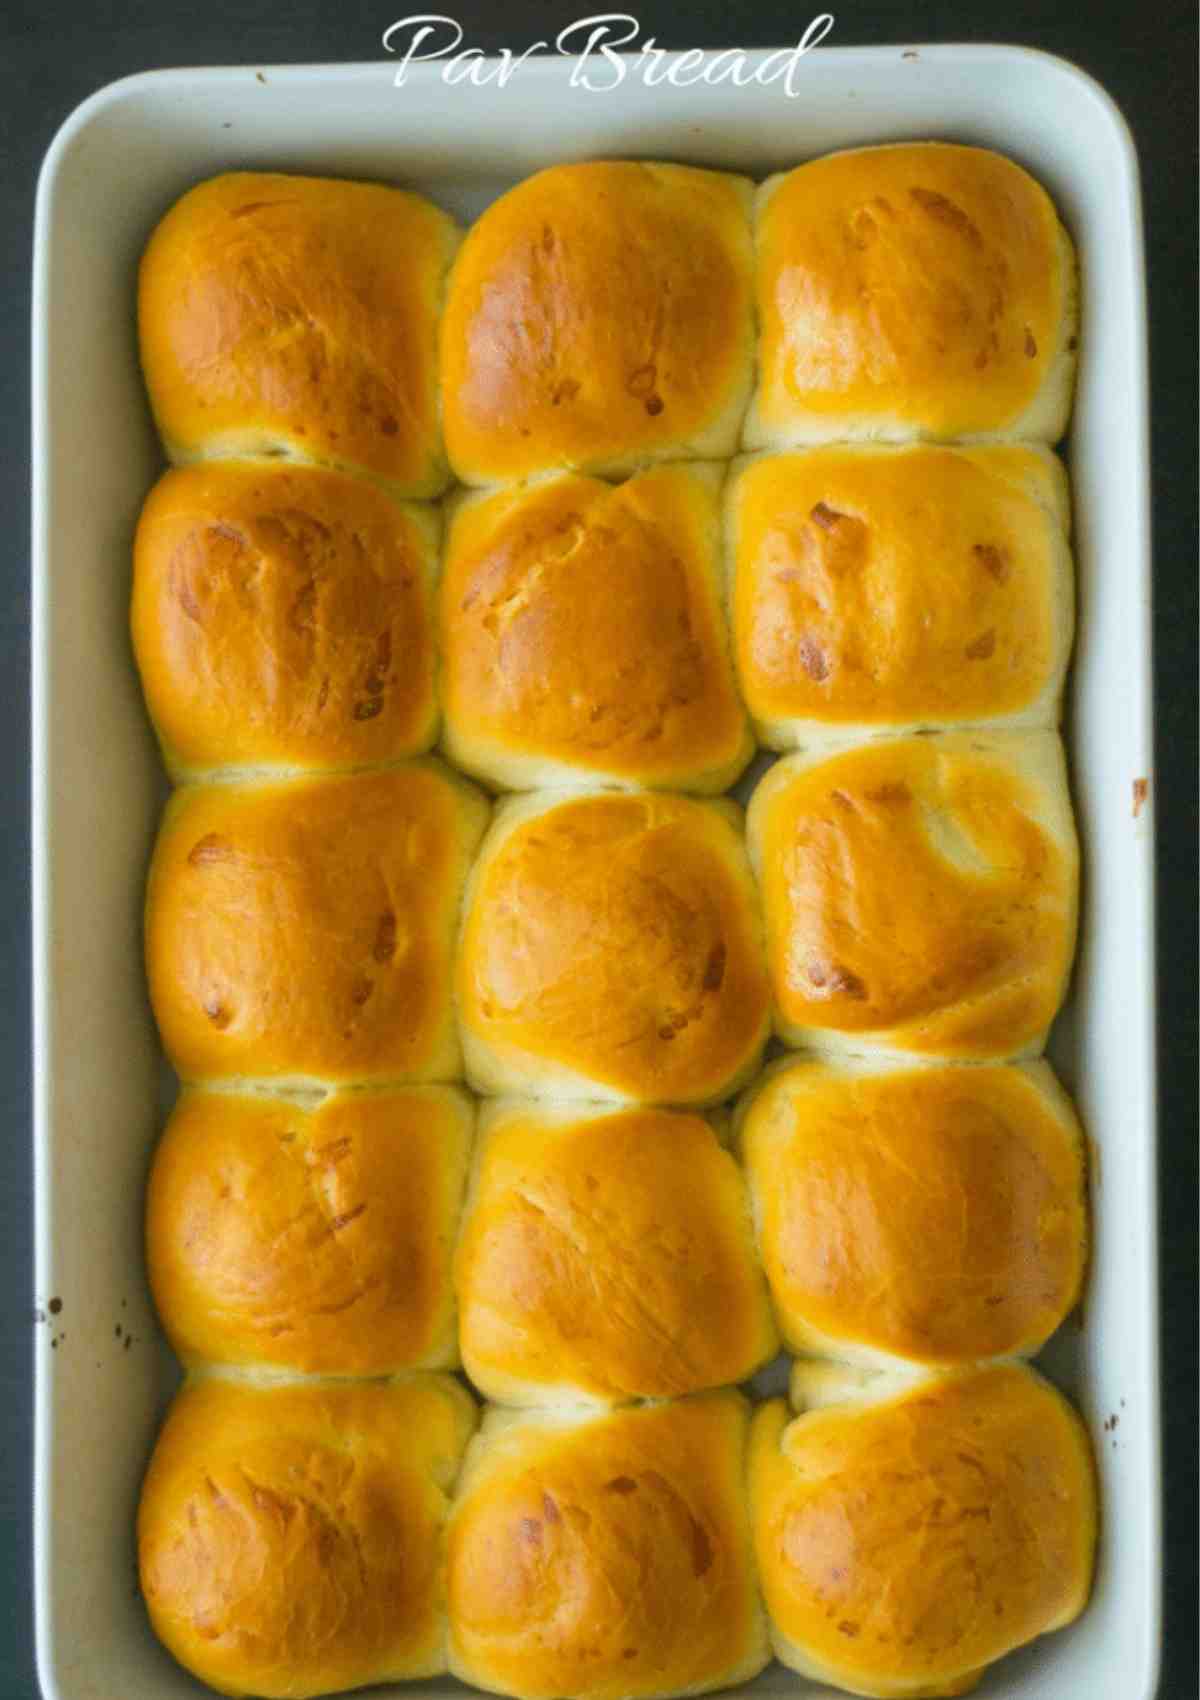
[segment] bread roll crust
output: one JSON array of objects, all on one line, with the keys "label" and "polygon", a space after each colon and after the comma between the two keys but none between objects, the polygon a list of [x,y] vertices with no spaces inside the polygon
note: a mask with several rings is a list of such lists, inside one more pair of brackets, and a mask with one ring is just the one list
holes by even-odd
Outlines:
[{"label": "bread roll crust", "polygon": [[198,1091],[184,1092],[157,1147],[146,1197],[147,1270],[158,1313],[172,1346],[185,1362],[207,1361],[296,1372],[375,1376],[410,1369],[450,1368],[459,1362],[450,1264],[469,1160],[473,1113],[467,1094],[450,1087],[420,1086],[397,1090],[335,1094],[315,1109],[274,1097]]},{"label": "bread roll crust", "polygon": [[742,1381],[776,1353],[778,1342],[754,1245],[744,1182],[733,1159],[701,1116],[650,1109],[606,1110],[579,1104],[548,1105],[512,1100],[484,1108],[470,1198],[455,1259],[461,1343],[466,1373],[487,1396],[512,1406],[567,1402],[621,1403],[634,1398],[668,1398]]},{"label": "bread roll crust", "polygon": [[788,1348],[869,1363],[894,1361],[946,1366],[1037,1351],[1078,1300],[1088,1250],[1082,1136],[1071,1105],[1044,1062],[1022,1066],[890,1068],[791,1061],[772,1071],[747,1094],[739,1113],[739,1133],[764,1264]]},{"label": "bread roll crust", "polygon": [[1073,573],[1067,538],[1069,507],[1064,470],[1051,452],[1024,444],[965,448],[840,446],[736,462],[726,498],[736,662],[743,692],[762,741],[782,751],[829,737],[988,722],[1013,726],[1056,725],[1073,628]]},{"label": "bread roll crust", "polygon": [[391,1383],[259,1385],[210,1377],[187,1384],[168,1412],[145,1479],[137,1518],[140,1583],[155,1631],[179,1663],[220,1693],[295,1700],[380,1682],[439,1675],[445,1667],[445,1609],[440,1550],[450,1491],[475,1419],[473,1402],[463,1388],[447,1376],[421,1376]]},{"label": "bread roll crust", "polygon": [[657,1406],[629,1408],[587,1421],[543,1413],[490,1412],[465,1466],[447,1536],[451,1672],[468,1682],[525,1700],[632,1700],[636,1697],[692,1694],[750,1679],[767,1661],[766,1637],[754,1580],[744,1497],[746,1404],[728,1391]]},{"label": "bread roll crust", "polygon": [[166,809],[150,870],[146,904],[146,959],[151,1001],[167,1055],[184,1081],[259,1077],[297,1085],[454,1079],[461,1065],[451,992],[453,938],[468,861],[483,830],[487,808],[475,789],[434,762],[422,761],[387,772],[256,785],[200,787],[178,791]]},{"label": "bread roll crust", "polygon": [[502,483],[554,468],[624,474],[657,459],[726,458],[736,447],[753,368],[751,185],[745,178],[682,166],[620,160],[554,166],[518,184],[488,208],[468,234],[452,272],[442,332],[441,370],[446,442],[454,472],[466,484]]},{"label": "bread roll crust", "polygon": [[1073,954],[1077,906],[1078,856],[1061,744],[1053,733],[978,733],[890,740],[784,758],[769,771],[752,798],[747,820],[751,857],[761,883],[779,1032],[785,1039],[824,1051],[878,1051],[955,1059],[999,1059],[1039,1053],[1065,991]]},{"label": "bread roll crust", "polygon": [[1039,1635],[1066,1625],[1082,1611],[1090,1591],[1096,1532],[1095,1473],[1083,1424],[1061,1396],[1027,1368],[998,1366],[957,1375],[924,1379],[872,1402],[830,1406],[789,1420],[782,1399],[760,1406],[752,1426],[750,1476],[755,1543],[777,1657],[810,1678],[883,1700],[966,1694],[989,1663]]},{"label": "bread roll crust", "polygon": [[744,442],[751,449],[859,437],[946,439],[1002,436],[1055,443],[1066,428],[1075,361],[1077,283],[1073,250],[1045,190],[1014,162],[989,150],[938,142],[858,148],[817,159],[762,184],[756,202],[757,303],[760,325],[760,383],[747,420]]},{"label": "bread roll crust", "polygon": [[378,477],[403,496],[430,498],[446,488],[447,472],[439,427],[436,362],[437,322],[446,274],[459,237],[447,215],[418,195],[378,184],[270,173],[238,172],[203,181],[176,202],[156,228],[140,263],[138,307],[142,368],[158,428],[172,460],[276,451]]},{"label": "bread roll crust", "polygon": [[661,794],[536,794],[502,803],[468,884],[458,962],[458,998],[468,1076],[478,1090],[669,1104],[714,1103],[735,1089],[757,1065],[769,1023],[769,1000],[756,898],[740,833],[740,811],[731,802],[702,802]]},{"label": "bread roll crust", "polygon": [[495,786],[520,789],[598,780],[716,793],[731,786],[753,753],[753,739],[735,686],[723,605],[717,467],[658,467],[615,488],[598,480],[571,475],[459,503],[450,520],[440,597],[447,754],[456,764]]},{"label": "bread roll crust", "polygon": [[149,493],[135,538],[132,635],[143,688],[168,767],[178,778],[216,767],[364,767],[418,754],[433,744],[437,726],[434,674],[433,587],[437,570],[439,530],[436,510],[396,502],[379,489],[338,472],[271,461],[227,461],[169,471]]}]

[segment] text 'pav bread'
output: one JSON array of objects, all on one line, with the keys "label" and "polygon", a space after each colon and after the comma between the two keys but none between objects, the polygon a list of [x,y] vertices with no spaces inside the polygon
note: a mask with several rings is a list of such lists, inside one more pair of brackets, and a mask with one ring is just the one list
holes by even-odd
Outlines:
[{"label": "text 'pav bread'", "polygon": [[154,231],[140,264],[138,310],[142,368],[155,420],[172,461],[272,452],[366,473],[407,497],[435,497],[447,484],[437,389],[437,332],[446,275],[458,241],[458,230],[446,215],[420,195],[374,183],[271,173],[237,172],[203,181],[174,204]]},{"label": "text 'pav bread'", "polygon": [[757,899],[741,834],[741,812],[731,801],[697,801],[663,793],[540,793],[502,801],[468,883],[458,965],[458,1001],[468,1079],[481,1092],[671,1104],[718,1102],[754,1071],[767,1035],[770,1003]]},{"label": "text 'pav bread'", "polygon": [[188,1382],[170,1408],[144,1481],[138,1517],[138,1559],[142,1590],[154,1629],[175,1659],[221,1693],[297,1700],[377,1683],[440,1675],[446,1668],[446,1626],[442,1542],[451,1491],[475,1420],[474,1402],[451,1377],[429,1375],[384,1382],[265,1383],[210,1377]]},{"label": "text 'pav bread'", "polygon": [[724,607],[719,510],[720,468],[698,463],[658,467],[616,486],[574,474],[458,501],[450,517],[442,582],[440,627],[445,708],[444,748],[451,761],[500,789],[522,789],[602,781],[712,793],[729,788],[751,757],[754,745],[733,677]]},{"label": "text 'pav bread'", "polygon": [[467,1457],[447,1532],[451,1672],[474,1685],[527,1700],[624,1700],[692,1694],[735,1685],[756,1675],[768,1659],[766,1637],[754,1574],[745,1498],[746,1403],[737,1393],[725,1392],[594,1416],[573,1413],[489,1411]]},{"label": "text 'pav bread'", "polygon": [[1066,429],[1075,367],[1077,276],[1073,247],[1045,190],[1016,163],[990,150],[941,143],[903,143],[838,152],[766,180],[756,204],[756,285],[760,328],[759,385],[746,421],[745,447],[759,448],[872,437],[884,439],[1002,437],[1055,443]]},{"label": "text 'pav bread'", "polygon": [[762,893],[778,1029],[785,1041],[831,1052],[865,1050],[965,1060],[1037,1055],[1064,996],[1073,956],[1077,912],[1078,852],[1061,742],[1052,732],[931,735],[875,742],[783,758],[761,780],[748,810],[748,841]]},{"label": "text 'pav bread'", "polygon": [[446,1080],[458,1077],[460,1054],[452,1007],[452,955],[459,905],[469,863],[487,819],[487,806],[472,786],[433,761],[376,773],[261,784],[216,785],[179,790],[165,811],[149,875],[146,905],[146,958],[151,1001],[167,1055],[184,1081],[259,1077],[297,1084]]}]

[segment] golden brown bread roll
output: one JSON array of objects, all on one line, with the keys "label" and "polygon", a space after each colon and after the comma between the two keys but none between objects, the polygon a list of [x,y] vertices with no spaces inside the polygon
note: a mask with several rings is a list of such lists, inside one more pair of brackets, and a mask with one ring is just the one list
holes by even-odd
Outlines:
[{"label": "golden brown bread roll", "polygon": [[1044,1062],[1018,1066],[889,1068],[849,1062],[838,1065],[792,1060],[770,1071],[739,1106],[739,1134],[763,1260],[788,1349],[854,1361],[951,1365],[1038,1351],[1078,1299],[1088,1249],[1082,1135],[1069,1100]]},{"label": "golden brown bread roll", "polygon": [[988,150],[937,142],[862,148],[827,156],[770,179],[759,190],[756,205],[756,262],[760,379],[744,430],[746,447],[780,447],[845,438],[927,438],[1013,437],[1054,443],[1066,429],[1075,363],[1077,287],[1074,251],[1046,192],[1014,162]]},{"label": "golden brown bread roll", "polygon": [[300,1699],[376,1683],[438,1675],[445,1670],[445,1610],[441,1547],[450,1491],[475,1420],[473,1401],[458,1383],[446,1376],[417,1376],[390,1382],[255,1385],[241,1380],[206,1378],[187,1383],[168,1412],[145,1479],[137,1520],[140,1582],[155,1632],[179,1662],[219,1693]]},{"label": "golden brown bread roll", "polygon": [[723,601],[717,467],[662,466],[617,486],[573,475],[459,502],[449,527],[440,601],[446,752],[454,763],[500,788],[522,789],[607,779],[615,783],[715,792],[729,788],[753,754],[753,742],[734,681]]},{"label": "golden brown bread roll", "polygon": [[754,1243],[744,1183],[735,1163],[701,1116],[646,1108],[612,1110],[586,1105],[511,1100],[485,1106],[455,1267],[463,1363],[482,1393],[509,1406],[621,1402],[635,1398],[677,1396],[744,1380],[776,1353],[779,1344]]},{"label": "golden brown bread roll", "polygon": [[730,801],[702,802],[660,794],[538,794],[502,801],[468,883],[457,970],[458,1002],[468,1077],[478,1090],[537,1096],[680,1104],[717,1102],[753,1073],[767,1035],[770,1006],[757,901],[741,836],[741,812]]},{"label": "golden brown bread roll", "polygon": [[604,161],[554,166],[518,184],[490,207],[470,230],[453,269],[442,328],[441,371],[446,442],[452,468],[465,484],[500,483],[554,468],[625,474],[655,459],[725,459],[736,446],[753,370],[752,248],[749,221],[753,187],[744,178],[677,165]]},{"label": "golden brown bread roll", "polygon": [[1074,950],[1079,860],[1061,745],[1054,733],[1024,734],[951,734],[882,741],[778,761],[758,786],[747,813],[750,854],[761,885],[778,1030],[785,1041],[833,1052],[862,1050],[958,1059],[995,1059],[1038,1054],[1065,990]]},{"label": "golden brown bread roll", "polygon": [[[906,1382],[883,1377],[839,1403],[831,1392],[832,1370],[823,1373],[819,1406],[790,1422],[783,1400],[770,1401],[756,1412],[750,1446],[751,1510],[758,1561],[777,1657],[804,1676],[862,1695],[898,1700],[966,1694],[996,1658],[1079,1615],[1089,1594],[1096,1534],[1096,1497],[1092,1458],[1082,1423],[1064,1399],[1030,1370],[1008,1365]],[[805,1388],[804,1366],[798,1366],[797,1391]]]},{"label": "golden brown bread roll", "polygon": [[147,1271],[159,1318],[177,1354],[186,1362],[209,1361],[298,1372],[372,1376],[405,1370],[449,1368],[458,1362],[451,1265],[469,1160],[473,1120],[472,1101],[456,1088],[425,1085],[389,1091],[333,1094],[315,1108],[275,1097],[191,1090],[182,1094],[155,1153],[145,1208]]},{"label": "golden brown bread roll", "polygon": [[755,1582],[745,1501],[746,1404],[738,1394],[726,1392],[588,1418],[565,1413],[489,1411],[467,1455],[447,1534],[451,1672],[479,1687],[529,1700],[622,1700],[698,1693],[750,1679],[768,1660],[766,1634]]},{"label": "golden brown bread roll", "polygon": [[154,231],[141,262],[138,307],[142,367],[155,419],[171,460],[273,452],[367,473],[388,483],[398,495],[436,496],[448,482],[438,414],[436,355],[438,317],[447,271],[459,238],[452,220],[420,196],[377,184],[269,173],[231,173],[200,183],[173,206]]},{"label": "golden brown bread roll", "polygon": [[451,991],[453,937],[467,868],[488,814],[476,789],[429,760],[390,771],[269,784],[199,787],[176,792],[164,815],[149,875],[146,906],[146,959],[151,1001],[168,1057],[184,1081],[262,1077],[296,1085],[454,1079],[461,1068]]},{"label": "golden brown bread roll", "polygon": [[1023,444],[962,448],[839,446],[738,461],[728,487],[727,510],[735,655],[742,689],[762,742],[784,750],[824,737],[994,722],[1010,725],[1056,725],[1073,628],[1073,574],[1068,542],[1069,502],[1063,467],[1048,450]]},{"label": "golden brown bread roll", "polygon": [[205,768],[272,766],[351,768],[387,762],[425,751],[435,738],[433,588],[438,562],[439,529],[436,509],[397,503],[379,489],[338,472],[277,461],[222,461],[171,470],[151,491],[142,512],[134,548],[133,642],[147,703],[168,767],[178,778]]}]

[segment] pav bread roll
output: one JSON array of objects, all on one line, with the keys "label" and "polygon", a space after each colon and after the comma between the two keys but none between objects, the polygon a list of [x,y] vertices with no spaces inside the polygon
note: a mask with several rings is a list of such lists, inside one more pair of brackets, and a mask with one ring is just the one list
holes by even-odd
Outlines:
[{"label": "pav bread roll", "polygon": [[142,511],[135,542],[132,635],[146,700],[169,769],[178,778],[216,767],[356,768],[394,761],[427,750],[436,736],[433,594],[440,542],[437,509],[396,502],[373,485],[331,470],[263,460],[208,462],[169,471],[152,490]]},{"label": "pav bread roll", "polygon": [[452,945],[467,867],[486,823],[487,806],[473,787],[430,760],[384,772],[272,783],[187,788],[176,793],[165,811],[149,874],[146,904],[146,961],[151,1001],[167,1056],[183,1080],[258,1078],[291,1085],[448,1080],[458,1076],[461,1058],[452,1005]]},{"label": "pav bread roll", "polygon": [[156,1149],[146,1197],[146,1268],[159,1317],[172,1346],[185,1363],[208,1361],[267,1370],[369,1376],[456,1366],[458,1354],[451,1262],[463,1199],[474,1117],[471,1100],[455,1087],[425,1086],[331,1094],[315,1108],[271,1095],[185,1090]]},{"label": "pav bread roll", "polygon": [[524,1700],[624,1700],[694,1694],[747,1681],[765,1665],[769,1653],[755,1579],[745,1501],[745,1453],[748,1407],[737,1393],[725,1392],[587,1417],[578,1413],[489,1411],[467,1457],[446,1536],[451,1672],[470,1684]]},{"label": "pav bread roll", "polygon": [[236,172],[202,182],[177,201],[156,228],[141,260],[138,311],[142,368],[155,419],[170,459],[178,461],[252,454],[280,454],[368,474],[407,498],[435,497],[448,482],[440,429],[437,384],[437,330],[445,278],[459,238],[454,222],[422,196],[379,184],[271,173]]},{"label": "pav bread roll", "polygon": [[[1064,1398],[1023,1366],[999,1365],[928,1379],[850,1383],[841,1402],[832,1389],[833,1371],[819,1373],[818,1406],[790,1422],[784,1400],[760,1406],[751,1431],[750,1501],[758,1563],[777,1658],[808,1679],[881,1700],[965,1694],[996,1658],[1078,1617],[1090,1593],[1097,1525],[1094,1467],[1084,1426]],[[806,1366],[798,1365],[794,1393],[804,1391]]]},{"label": "pav bread roll", "polygon": [[760,329],[759,384],[745,425],[745,447],[776,448],[841,439],[1010,438],[1056,443],[1065,430],[1071,401],[1077,332],[1077,275],[1073,247],[1045,190],[1016,163],[987,149],[928,142],[884,145],[836,153],[766,180],[756,200],[756,288]]},{"label": "pav bread roll", "polygon": [[390,1382],[264,1384],[213,1377],[189,1381],[171,1405],[142,1488],[137,1534],[141,1587],[155,1632],[178,1662],[220,1693],[289,1700],[444,1673],[446,1623],[441,1548],[450,1492],[475,1421],[473,1401],[463,1387],[447,1376],[418,1376]]},{"label": "pav bread roll", "polygon": [[666,1104],[711,1104],[727,1096],[752,1075],[768,1034],[770,1001],[756,895],[741,835],[741,811],[729,801],[700,802],[665,794],[538,793],[502,801],[468,883],[457,970],[458,1005],[469,1081],[481,1092]]},{"label": "pav bread roll", "polygon": [[754,752],[753,740],[734,680],[724,608],[718,492],[721,469],[699,463],[658,467],[617,487],[574,474],[457,502],[449,525],[441,598],[446,754],[459,766],[501,789],[525,789],[605,781],[624,787],[648,786],[714,793],[731,787]]},{"label": "pav bread roll", "polygon": [[485,1395],[509,1406],[624,1402],[632,1399],[673,1397],[744,1380],[776,1353],[778,1341],[756,1252],[743,1177],[711,1126],[697,1114],[512,1100],[485,1105],[456,1264],[461,1346],[466,1373]]},{"label": "pav bread roll", "polygon": [[1078,854],[1061,744],[1054,733],[943,735],[889,740],[787,757],[770,769],[754,793],[748,813],[748,842],[762,891],[778,1031],[785,1041],[825,1052],[880,1052],[960,1061],[1036,1056],[1063,998],[1072,962],[1077,912]]},{"label": "pav bread roll", "polygon": [[994,1357],[1033,1354],[1078,1301],[1088,1250],[1082,1137],[1072,1106],[1045,1062],[1014,1066],[886,1068],[852,1061],[835,1064],[796,1060],[778,1065],[746,1094],[737,1121],[761,1253],[787,1348],[867,1364],[959,1365]]},{"label": "pav bread roll", "polygon": [[753,372],[752,186],[746,178],[683,166],[622,160],[558,165],[527,178],[490,206],[468,233],[452,272],[442,329],[441,370],[446,443],[453,471],[466,484],[503,483],[557,468],[622,475],[656,460],[727,458],[736,448]]},{"label": "pav bread roll", "polygon": [[762,742],[782,750],[835,738],[990,723],[1012,727],[1057,725],[1073,626],[1073,571],[1068,543],[1069,501],[1062,464],[1047,450],[1025,444],[976,447],[840,445],[797,453],[755,457],[735,463],[726,498],[735,654],[741,687]]}]

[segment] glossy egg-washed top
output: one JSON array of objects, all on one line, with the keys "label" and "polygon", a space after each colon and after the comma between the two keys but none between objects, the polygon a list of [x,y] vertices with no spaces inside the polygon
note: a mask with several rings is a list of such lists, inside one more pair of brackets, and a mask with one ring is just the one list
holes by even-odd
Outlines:
[{"label": "glossy egg-washed top", "polygon": [[596,1082],[615,1095],[655,1102],[695,1102],[719,1099],[751,1067],[765,1038],[769,1001],[756,899],[732,805],[712,805],[669,796],[611,794],[559,801],[505,833],[502,817],[477,866],[462,933],[459,961],[459,1007],[466,1032],[535,1075],[539,1064]]},{"label": "glossy egg-washed top", "polygon": [[438,312],[457,233],[449,217],[421,196],[375,184],[267,173],[232,173],[202,183],[176,202],[156,229],[142,259],[139,281],[139,322],[142,366],[156,422],[172,458],[269,449],[364,472],[415,498],[438,495],[447,482],[438,415],[436,356]]},{"label": "glossy egg-washed top", "polygon": [[146,1476],[137,1522],[141,1588],[157,1635],[185,1666],[221,1692],[285,1700],[378,1682],[439,1674],[444,1668],[444,1611],[439,1553],[451,1486],[474,1422],[473,1402],[463,1388],[448,1377],[426,1376],[400,1382],[255,1386],[213,1378],[186,1385],[170,1409]]},{"label": "glossy egg-washed top", "polygon": [[837,727],[956,723],[1035,713],[1048,725],[1057,717],[1055,694],[1070,638],[1070,564],[1065,542],[1066,482],[1058,462],[1032,448],[1004,445],[976,449],[837,447],[751,460],[733,479],[729,500],[734,578],[734,631],[739,674],[750,712],[760,724],[792,720]]},{"label": "glossy egg-washed top", "polygon": [[751,1437],[751,1500],[761,1578],[775,1632],[852,1692],[884,1696],[961,1694],[975,1686],[986,1663],[1078,1614],[1088,1597],[1096,1526],[1095,1485],[1087,1438],[1079,1419],[1056,1391],[1024,1369],[1002,1366],[929,1382],[872,1407],[833,1407],[808,1413],[791,1422],[782,1399],[758,1410]]},{"label": "glossy egg-washed top", "polygon": [[1067,1102],[1041,1064],[1035,1074],[1006,1066],[855,1073],[806,1063],[778,1072],[755,1094],[740,1131],[759,1226],[761,1251],[783,1331],[794,1349],[864,1348],[926,1364],[954,1364],[1037,1349],[1064,1318],[1079,1292],[1088,1247],[1081,1138]]},{"label": "glossy egg-washed top", "polygon": [[885,1047],[952,1058],[1003,1057],[1039,1046],[1063,996],[1074,948],[1077,895],[1077,856],[1060,746],[1052,733],[1009,738],[923,737],[863,744],[808,767],[789,757],[770,771],[750,805],[750,843],[762,883],[770,967],[783,1030],[870,1038]]},{"label": "glossy egg-washed top", "polygon": [[446,447],[455,473],[466,483],[502,482],[559,466],[593,470],[685,453],[720,457],[733,453],[753,367],[753,325],[749,183],[744,179],[683,166],[626,162],[594,162],[554,167],[526,179],[490,206],[469,232],[453,270],[442,327],[441,376]]},{"label": "glossy egg-washed top", "polygon": [[615,1402],[638,1397],[670,1397],[742,1381],[774,1353],[778,1343],[753,1242],[744,1183],[732,1158],[700,1116],[644,1108],[602,1114],[522,1106],[504,1110],[484,1133],[471,1206],[456,1253],[461,1345],[466,1371],[485,1392],[505,1403],[531,1404],[578,1396]]},{"label": "glossy egg-washed top", "polygon": [[744,1487],[746,1407],[739,1395],[724,1393],[656,1406],[625,1409],[590,1423],[557,1428],[529,1416],[490,1418],[465,1468],[447,1538],[451,1670],[479,1686],[539,1699],[616,1700],[716,1686],[755,1674],[766,1660],[765,1638],[752,1570]]},{"label": "glossy egg-washed top", "polygon": [[[761,382],[759,409],[764,427],[835,437],[838,425],[872,425],[881,434],[957,437],[1012,430],[1051,378],[1069,332],[1073,281],[1069,251],[1047,192],[1014,162],[987,150],[936,143],[850,150],[804,164],[761,190],[756,230]],[[1053,441],[1062,433],[1068,396],[1065,386],[1055,419],[1038,436]]]},{"label": "glossy egg-washed top", "polygon": [[185,1081],[224,1076],[310,1078],[349,1082],[455,1078],[459,1056],[451,1015],[451,960],[461,881],[486,817],[486,806],[471,787],[430,763],[383,773],[268,785],[198,788],[177,792],[164,817],[148,880],[145,955],[152,1003],[167,1055]]},{"label": "glossy egg-washed top", "polygon": [[417,1087],[333,1096],[312,1112],[278,1098],[197,1091],[184,1092],[157,1147],[146,1195],[146,1264],[157,1312],[172,1343],[184,1359],[316,1373],[379,1375],[407,1369],[451,1367],[458,1359],[450,1264],[463,1190],[473,1119],[467,1095],[447,1086]]},{"label": "glossy egg-washed top", "polygon": [[438,533],[435,513],[399,504],[371,484],[337,472],[277,462],[222,461],[172,470],[150,491],[135,537],[132,632],[147,704],[169,762],[179,770],[279,764],[347,768],[394,760],[426,749],[435,735],[433,599]]},{"label": "glossy egg-washed top", "polygon": [[733,677],[722,607],[716,481],[708,468],[699,476],[682,467],[663,467],[616,486],[573,475],[466,504],[450,526],[441,593],[443,688],[449,754],[473,771],[520,761],[536,784],[540,763],[633,782],[721,790],[731,784],[754,749]]}]

